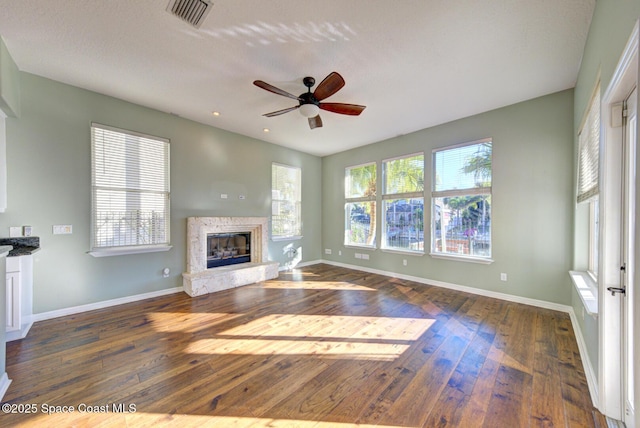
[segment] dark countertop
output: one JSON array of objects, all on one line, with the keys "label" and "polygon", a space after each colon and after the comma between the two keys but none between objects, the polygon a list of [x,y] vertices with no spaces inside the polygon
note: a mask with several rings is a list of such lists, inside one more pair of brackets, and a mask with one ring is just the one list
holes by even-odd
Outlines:
[{"label": "dark countertop", "polygon": [[9,252],[8,257],[15,257],[19,256],[30,255],[39,250],[40,250],[40,241],[39,237],[15,237],[11,238],[0,238],[0,246],[9,245],[14,248]]}]

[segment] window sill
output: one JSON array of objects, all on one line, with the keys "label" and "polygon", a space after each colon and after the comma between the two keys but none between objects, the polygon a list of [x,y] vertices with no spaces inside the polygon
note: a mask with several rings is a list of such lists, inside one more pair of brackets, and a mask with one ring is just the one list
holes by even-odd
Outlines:
[{"label": "window sill", "polygon": [[381,248],[382,252],[399,254],[406,255],[419,256],[423,256],[425,255],[424,251],[416,251],[402,250],[390,248]]},{"label": "window sill", "polygon": [[289,241],[300,240],[304,237],[301,235],[297,235],[295,236],[277,237],[273,237],[270,239],[274,242]]},{"label": "window sill", "polygon": [[344,247],[347,248],[361,249],[365,250],[369,250],[373,251],[376,250],[376,247],[374,246],[356,245],[352,244],[344,244]]},{"label": "window sill", "polygon": [[588,314],[594,317],[596,317],[598,313],[598,289],[597,284],[591,276],[587,272],[577,271],[569,271],[569,274],[576,289],[578,294],[579,295]]},{"label": "window sill", "polygon": [[495,261],[492,259],[484,258],[472,257],[457,255],[437,253],[429,253],[432,258],[448,260],[455,261],[460,261],[481,264],[491,264]]},{"label": "window sill", "polygon": [[149,246],[131,247],[127,247],[104,249],[94,250],[86,253],[94,257],[105,257],[125,255],[148,253],[169,251],[173,247],[170,245],[165,246]]}]

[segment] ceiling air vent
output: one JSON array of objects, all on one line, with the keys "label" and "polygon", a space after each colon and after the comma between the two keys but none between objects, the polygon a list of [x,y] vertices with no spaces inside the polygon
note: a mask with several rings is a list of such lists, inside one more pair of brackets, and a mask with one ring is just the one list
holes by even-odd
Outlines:
[{"label": "ceiling air vent", "polygon": [[207,1],[201,0],[170,0],[166,10],[176,16],[197,28],[199,28],[202,23],[210,11],[213,4]]}]

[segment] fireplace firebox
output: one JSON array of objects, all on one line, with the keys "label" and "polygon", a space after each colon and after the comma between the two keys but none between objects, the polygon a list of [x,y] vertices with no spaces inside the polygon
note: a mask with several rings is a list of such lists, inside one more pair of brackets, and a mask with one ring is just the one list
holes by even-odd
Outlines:
[{"label": "fireplace firebox", "polygon": [[233,233],[207,233],[207,269],[225,266],[251,262],[251,232],[237,232]]}]

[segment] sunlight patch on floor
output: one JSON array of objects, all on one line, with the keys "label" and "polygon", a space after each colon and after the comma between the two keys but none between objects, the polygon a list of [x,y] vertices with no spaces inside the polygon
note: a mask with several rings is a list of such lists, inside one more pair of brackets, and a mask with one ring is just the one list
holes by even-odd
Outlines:
[{"label": "sunlight patch on floor", "polygon": [[431,319],[339,316],[316,315],[272,314],[214,335],[214,337],[194,341],[186,347],[185,352],[197,354],[286,355],[314,355],[332,358],[347,357],[353,359],[388,361],[395,359],[408,349],[435,321]]},{"label": "sunlight patch on floor", "polygon": [[320,281],[293,282],[287,281],[273,281],[273,280],[264,284],[262,288],[273,289],[297,289],[320,290],[334,290],[357,291],[378,291],[375,289],[360,285],[340,281],[336,282]]},{"label": "sunlight patch on floor", "polygon": [[238,428],[247,427],[257,428],[258,427],[266,427],[327,428],[347,428],[351,427],[368,428],[378,427],[381,428],[399,428],[395,425],[367,424],[361,424],[317,421],[309,420],[280,419],[249,417],[194,415],[168,415],[137,413],[127,415],[126,418],[127,425],[134,426],[151,426],[158,427],[173,426],[182,428],[185,427],[221,427],[225,428],[234,427]]},{"label": "sunlight patch on floor", "polygon": [[417,340],[435,321],[434,319],[412,318],[375,317],[365,316],[329,315],[275,314],[271,314],[229,329],[217,335],[245,336],[254,335],[283,336],[301,338],[312,336],[312,337],[358,339]]},{"label": "sunlight patch on floor", "polygon": [[236,427],[280,427],[319,428],[345,428],[350,427],[371,428],[376,427],[397,428],[397,426],[383,425],[360,424],[303,420],[232,416],[194,415],[153,413],[143,412],[139,407],[135,413],[100,413],[80,412],[77,408],[70,412],[48,414],[39,412],[33,419],[20,424],[25,427],[54,426],[108,426],[119,427],[124,426],[147,427],[194,427],[198,428],[205,427],[219,427],[223,428]]},{"label": "sunlight patch on floor", "polygon": [[244,338],[242,339],[202,339],[195,342],[186,347],[185,352],[196,354],[216,354],[265,355],[315,355],[325,357],[347,357],[354,360],[390,361],[398,357],[409,348],[411,344],[385,343],[342,342],[327,340],[315,340],[307,341],[299,339],[294,340],[284,339],[274,339]]}]

